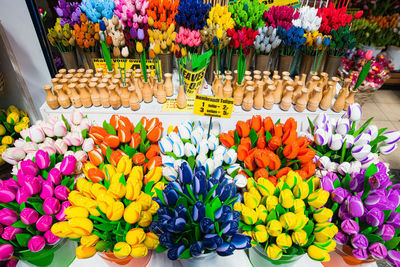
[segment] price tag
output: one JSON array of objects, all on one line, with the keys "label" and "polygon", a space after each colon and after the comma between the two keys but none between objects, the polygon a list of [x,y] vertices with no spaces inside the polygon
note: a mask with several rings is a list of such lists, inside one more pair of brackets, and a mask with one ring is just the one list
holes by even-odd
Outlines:
[{"label": "price tag", "polygon": [[260,2],[262,2],[268,6],[268,7],[277,6],[284,6],[282,5],[290,6],[294,6],[292,7],[296,8],[300,6],[300,1],[298,0],[260,0]]},{"label": "price tag", "polygon": [[230,118],[233,110],[233,103],[234,103],[233,99],[201,95],[196,95],[193,114],[203,116],[215,117],[224,118]]}]

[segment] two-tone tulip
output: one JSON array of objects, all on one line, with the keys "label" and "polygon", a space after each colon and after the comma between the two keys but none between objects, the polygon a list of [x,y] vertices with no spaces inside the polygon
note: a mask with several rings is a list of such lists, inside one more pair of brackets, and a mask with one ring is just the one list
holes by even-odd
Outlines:
[{"label": "two-tone tulip", "polygon": [[323,206],[328,201],[329,197],[329,192],[324,190],[320,188],[310,194],[307,199],[309,205],[315,208],[319,208]]},{"label": "two-tone tulip", "polygon": [[64,122],[60,120],[58,121],[54,124],[54,126],[53,131],[55,136],[59,137],[63,137],[67,134],[67,130]]},{"label": "two-tone tulip", "polygon": [[308,242],[308,238],[307,233],[303,230],[292,231],[292,240],[296,245],[303,246],[307,244]]},{"label": "two-tone tulip", "polygon": [[318,223],[322,223],[326,222],[332,218],[333,214],[332,210],[325,207],[318,209],[313,213],[313,217],[316,222]]},{"label": "two-tone tulip", "polygon": [[275,244],[270,244],[267,248],[267,250],[266,251],[269,258],[274,260],[278,260],[282,257],[283,253],[282,249],[277,245]]},{"label": "two-tone tulip", "polygon": [[135,223],[139,221],[142,210],[142,206],[138,203],[134,202],[131,202],[125,209],[123,215],[126,222],[131,224]]},{"label": "two-tone tulip", "polygon": [[23,223],[27,225],[30,225],[36,223],[39,217],[39,215],[37,211],[33,209],[29,208],[24,208],[20,213],[20,218]]},{"label": "two-tone tulip", "polygon": [[336,128],[336,132],[342,136],[344,136],[349,132],[350,128],[350,122],[348,118],[341,118],[337,121]]},{"label": "two-tone tulip", "polygon": [[76,257],[79,259],[83,259],[90,258],[96,254],[97,252],[96,248],[93,246],[87,246],[81,245],[77,247],[75,251]]},{"label": "two-tone tulip", "polygon": [[326,222],[324,223],[319,223],[315,224],[314,232],[315,238],[315,240],[319,242],[323,242],[327,241],[331,239],[338,233],[338,229],[337,226],[332,223]]},{"label": "two-tone tulip", "polygon": [[45,232],[49,230],[50,230],[51,226],[52,226],[53,218],[49,215],[44,215],[40,217],[39,217],[36,222],[36,226],[37,230],[42,231],[40,232]]}]

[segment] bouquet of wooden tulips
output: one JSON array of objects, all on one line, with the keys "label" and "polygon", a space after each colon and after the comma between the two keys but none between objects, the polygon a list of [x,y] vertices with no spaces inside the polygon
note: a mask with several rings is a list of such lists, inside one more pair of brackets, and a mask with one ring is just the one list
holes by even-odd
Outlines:
[{"label": "bouquet of wooden tulips", "polygon": [[54,234],[61,237],[80,238],[81,245],[76,249],[76,257],[81,258],[87,258],[92,256],[98,251],[112,252],[116,258],[143,257],[147,255],[149,249],[155,249],[159,243],[156,235],[147,232],[147,228],[152,221],[152,217],[156,212],[159,206],[152,198],[154,188],[163,189],[164,183],[160,182],[162,174],[161,159],[157,156],[159,152],[157,142],[162,132],[162,126],[157,119],[148,120],[144,118],[134,127],[127,117],[113,115],[109,123],[104,122],[103,127],[93,126],[89,134],[98,147],[88,153],[90,161],[83,166],[85,178],[78,178],[76,188],[69,196],[69,200],[72,206],[65,212],[68,221],[55,225],[52,230]]},{"label": "bouquet of wooden tulips", "polygon": [[168,184],[163,191],[155,188],[158,198],[159,208],[151,226],[151,231],[158,235],[160,244],[156,251],[160,252],[168,250],[168,259],[173,260],[191,258],[216,251],[219,256],[230,256],[237,249],[245,249],[251,247],[249,236],[238,233],[239,221],[239,213],[232,208],[234,203],[240,201],[240,195],[236,195],[236,188],[232,180],[227,178],[223,166],[217,167],[208,180],[204,166],[192,168],[188,162],[184,161],[178,166],[179,178]]},{"label": "bouquet of wooden tulips", "polygon": [[257,181],[261,176],[276,185],[281,177],[285,175],[291,170],[295,171],[304,179],[308,178],[314,175],[316,166],[313,161],[316,152],[308,147],[310,140],[305,137],[298,137],[297,130],[297,123],[293,118],[289,118],[285,123],[278,122],[274,124],[270,116],[262,119],[260,115],[256,115],[246,122],[242,121],[238,121],[236,125],[236,130],[232,130],[227,133],[220,133],[219,138],[220,142],[226,147],[237,151],[237,170],[230,175],[235,179],[245,181],[240,185],[244,188],[246,185],[246,179],[252,177]]},{"label": "bouquet of wooden tulips", "polygon": [[69,52],[74,50],[75,44],[75,38],[72,34],[71,30],[72,30],[68,23],[63,26],[61,26],[61,19],[59,18],[58,17],[56,23],[53,28],[49,28],[48,31],[47,37],[51,45],[55,47],[61,52]]},{"label": "bouquet of wooden tulips", "polygon": [[17,110],[19,109],[12,105],[5,110],[1,109],[0,112],[0,139],[1,143],[0,148],[0,165],[4,164],[4,160],[1,156],[6,150],[9,147],[13,145],[15,140],[20,136],[20,132],[24,129],[28,127],[30,121],[28,116],[23,110]]},{"label": "bouquet of wooden tulips", "polygon": [[[44,266],[48,266],[52,263],[60,238],[54,235],[50,228],[57,222],[65,220],[64,210],[71,205],[68,200],[68,194],[73,187],[75,178],[74,171],[78,162],[73,155],[68,156],[58,163],[55,154],[50,156],[46,151],[38,150],[35,155],[34,161],[28,159],[20,162],[17,175],[10,179],[1,181],[0,192],[0,224],[1,232],[0,261],[5,261],[12,257],[30,262],[35,265]],[[66,261],[71,262],[74,258],[72,254]]]},{"label": "bouquet of wooden tulips", "polygon": [[265,259],[277,263],[284,256],[291,256],[302,255],[306,253],[315,261],[330,261],[329,252],[335,249],[336,244],[333,238],[339,229],[330,221],[334,212],[324,206],[329,198],[329,192],[319,188],[319,179],[313,177],[303,182],[301,175],[291,170],[286,175],[282,176],[277,186],[266,178],[250,179],[247,185],[248,192],[243,193],[244,203],[236,203],[234,209],[240,212],[241,216],[240,228],[248,235],[252,237],[252,245],[266,255]]},{"label": "bouquet of wooden tulips", "polygon": [[75,24],[73,27],[72,34],[75,38],[77,45],[85,52],[95,52],[99,49],[97,49],[100,38],[99,32],[100,30],[99,25],[100,24],[96,23],[89,22],[85,14],[81,13],[80,17],[81,23],[81,25]]}]

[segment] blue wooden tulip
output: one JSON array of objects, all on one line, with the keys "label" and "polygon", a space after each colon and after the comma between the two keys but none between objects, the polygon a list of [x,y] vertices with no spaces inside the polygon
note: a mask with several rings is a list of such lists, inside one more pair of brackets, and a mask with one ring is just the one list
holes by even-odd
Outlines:
[{"label": "blue wooden tulip", "polygon": [[203,202],[199,201],[197,201],[193,207],[192,216],[194,222],[199,222],[205,215],[205,206]]},{"label": "blue wooden tulip", "polygon": [[206,234],[211,233],[214,228],[214,223],[210,218],[206,217],[205,217],[200,220],[200,228],[201,232]]},{"label": "blue wooden tulip", "polygon": [[229,214],[232,214],[232,210],[231,206],[225,205],[224,205],[219,208],[218,208],[214,214],[214,218],[218,221],[222,223],[224,223],[228,221],[227,218],[229,218]]},{"label": "blue wooden tulip", "polygon": [[204,172],[196,172],[195,174],[194,181],[193,186],[194,184],[194,191],[197,195],[204,194],[205,194],[207,189],[207,185],[206,176]]},{"label": "blue wooden tulip", "polygon": [[178,193],[175,190],[172,184],[173,183],[169,183],[163,191],[163,196],[165,201],[168,206],[174,206],[177,201],[179,197]]},{"label": "blue wooden tulip", "polygon": [[159,241],[162,246],[168,247],[172,247],[174,242],[173,236],[172,234],[168,232],[165,232],[160,235],[159,236]]},{"label": "blue wooden tulip", "polygon": [[231,244],[233,244],[234,245],[236,249],[244,249],[251,248],[251,237],[247,235],[239,234],[234,234],[231,239]]},{"label": "blue wooden tulip", "polygon": [[176,206],[175,211],[175,216],[178,217],[185,218],[183,219],[187,220],[187,216],[186,211],[187,213],[187,208],[182,204],[180,204]]},{"label": "blue wooden tulip", "polygon": [[210,250],[214,250],[218,247],[223,243],[223,239],[217,234],[207,234],[204,236],[204,240],[203,242],[204,248]]},{"label": "blue wooden tulip", "polygon": [[183,252],[185,249],[186,248],[182,245],[175,245],[175,246],[169,249],[167,255],[170,260],[177,260]]},{"label": "blue wooden tulip", "polygon": [[222,225],[222,231],[224,235],[229,236],[233,235],[233,234],[237,233],[239,225],[238,221],[228,221]]},{"label": "blue wooden tulip", "polygon": [[201,255],[204,251],[203,243],[201,241],[197,241],[197,242],[192,243],[189,248],[190,248],[190,252],[193,257]]},{"label": "blue wooden tulip", "polygon": [[235,246],[225,241],[216,249],[217,254],[221,256],[227,256],[232,255],[234,250],[235,250]]},{"label": "blue wooden tulip", "polygon": [[193,178],[193,173],[191,168],[187,162],[183,162],[179,168],[179,179],[182,184],[189,184],[192,182]]},{"label": "blue wooden tulip", "polygon": [[221,166],[220,166],[216,168],[213,173],[211,177],[216,179],[220,182],[222,182],[225,178],[225,171],[223,167]]},{"label": "blue wooden tulip", "polygon": [[167,223],[166,227],[168,231],[175,233],[179,233],[185,230],[186,224],[186,220],[183,218],[179,217],[175,217],[167,221]]}]

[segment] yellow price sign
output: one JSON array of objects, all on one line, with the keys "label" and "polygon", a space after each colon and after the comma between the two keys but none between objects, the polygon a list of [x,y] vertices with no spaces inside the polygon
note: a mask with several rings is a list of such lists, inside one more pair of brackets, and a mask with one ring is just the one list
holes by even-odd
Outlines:
[{"label": "yellow price sign", "polygon": [[233,103],[234,103],[233,99],[201,95],[196,95],[194,105],[194,109],[193,114],[203,116],[215,117],[224,118],[230,118],[233,110]]},{"label": "yellow price sign", "polygon": [[[140,59],[129,59],[119,58],[115,58],[113,59],[112,60],[112,67],[114,71],[114,74],[119,74],[121,69],[122,74],[124,74],[126,69],[131,69],[135,70],[137,69],[141,69]],[[107,71],[107,65],[104,59],[102,58],[95,58],[94,57],[93,62],[97,73],[97,69],[102,68],[104,74],[108,74]],[[156,62],[152,60],[146,60],[146,65],[147,69],[151,69],[151,73],[154,77],[155,73],[155,66]],[[158,62],[160,71],[162,72],[160,62],[159,64]]]},{"label": "yellow price sign", "polygon": [[300,6],[300,1],[298,0],[261,0],[259,1],[265,4],[269,7],[276,6],[284,6],[282,5],[290,6],[294,6],[292,7],[296,8]]},{"label": "yellow price sign", "polygon": [[183,75],[185,86],[186,91],[186,95],[190,98],[193,98],[197,93],[201,87],[203,83],[207,66],[204,67],[204,68],[196,72],[193,72],[183,68]]}]

